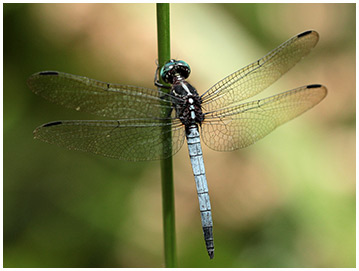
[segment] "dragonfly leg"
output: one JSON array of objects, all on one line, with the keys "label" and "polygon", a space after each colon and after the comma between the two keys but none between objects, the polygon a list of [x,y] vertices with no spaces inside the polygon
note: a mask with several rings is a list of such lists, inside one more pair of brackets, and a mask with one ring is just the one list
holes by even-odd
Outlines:
[{"label": "dragonfly leg", "polygon": [[161,83],[157,80],[157,81],[154,82],[154,85],[160,88],[171,89],[171,87],[169,86],[167,86]]}]

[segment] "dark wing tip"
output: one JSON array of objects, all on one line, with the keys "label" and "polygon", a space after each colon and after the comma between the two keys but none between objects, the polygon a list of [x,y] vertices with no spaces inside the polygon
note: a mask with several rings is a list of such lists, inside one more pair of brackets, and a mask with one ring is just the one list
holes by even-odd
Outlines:
[{"label": "dark wing tip", "polygon": [[27,80],[27,84],[30,89],[34,92],[37,93],[34,86],[33,85],[40,76],[46,76],[50,75],[51,76],[58,76],[59,74],[59,72],[55,71],[42,71],[31,75]]},{"label": "dark wing tip", "polygon": [[40,75],[59,75],[59,73],[55,71],[43,71],[36,74]]},{"label": "dark wing tip", "polygon": [[309,31],[305,31],[297,35],[298,40],[299,39],[307,36],[311,36],[312,39],[316,40],[315,45],[314,43],[313,48],[318,41],[319,39],[319,33],[314,30],[307,30]]},{"label": "dark wing tip", "polygon": [[209,249],[208,254],[211,260],[212,259],[214,258],[214,250],[210,250]]},{"label": "dark wing tip", "polygon": [[[41,132],[42,128],[43,128],[59,125],[63,124],[63,122],[61,121],[55,121],[53,122],[47,123],[40,126],[36,128],[33,132],[34,138],[37,139],[41,139]],[[40,136],[39,134],[40,132]]]},{"label": "dark wing tip", "polygon": [[328,92],[327,88],[323,85],[319,84],[313,84],[311,85],[307,85],[306,88],[309,89],[317,89],[312,91],[316,91],[316,90],[320,92],[321,94],[321,98],[322,96],[321,100],[325,98],[326,97]]},{"label": "dark wing tip", "polygon": [[59,74],[59,72],[55,71],[40,71],[42,72],[38,72],[31,75],[28,80],[29,80],[35,77],[41,76],[45,76],[49,75],[54,76],[58,76]]},{"label": "dark wing tip", "polygon": [[320,84],[311,84],[313,85],[308,85],[307,87],[308,89],[315,88],[319,88],[324,86]]},{"label": "dark wing tip", "polygon": [[307,35],[313,33],[311,32],[316,32],[312,30],[307,30],[309,31],[305,31],[297,35],[298,38],[300,38]]},{"label": "dark wing tip", "polygon": [[47,123],[41,126],[42,127],[46,127],[58,125],[62,124],[64,122],[58,121],[53,122]]}]

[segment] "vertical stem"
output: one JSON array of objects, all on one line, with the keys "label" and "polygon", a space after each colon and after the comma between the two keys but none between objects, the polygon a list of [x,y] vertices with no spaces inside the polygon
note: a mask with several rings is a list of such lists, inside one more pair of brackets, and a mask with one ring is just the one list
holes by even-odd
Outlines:
[{"label": "vertical stem", "polygon": [[[174,192],[173,175],[173,168],[172,157],[161,160],[162,188],[162,199],[163,219],[164,241],[165,267],[177,267],[176,254],[175,222]],[[162,4],[156,4],[157,12],[158,57],[158,64],[161,68],[170,58],[170,28],[169,3],[164,3]],[[172,148],[171,137],[171,130],[170,125],[166,125],[163,132],[164,136],[163,141],[164,147],[168,154],[168,148]],[[167,112],[163,113],[167,115]]]}]

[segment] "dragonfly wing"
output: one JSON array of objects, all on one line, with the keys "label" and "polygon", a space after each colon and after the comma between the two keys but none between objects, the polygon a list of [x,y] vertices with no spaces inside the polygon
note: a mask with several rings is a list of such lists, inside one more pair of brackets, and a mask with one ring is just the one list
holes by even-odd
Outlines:
[{"label": "dragonfly wing", "polygon": [[[80,150],[108,157],[131,161],[138,161],[162,159],[170,157],[178,151],[183,144],[185,136],[183,127],[179,122],[171,124],[160,121],[138,120],[123,120],[83,121],[79,120],[69,121],[58,121],[45,124],[37,128],[34,132],[34,137],[43,141],[61,146],[71,150]],[[172,131],[172,144],[168,134]]]},{"label": "dragonfly wing", "polygon": [[208,90],[202,96],[203,106],[206,111],[210,111],[228,106],[255,95],[262,91],[276,81],[286,72],[290,69],[305,56],[309,53],[312,48],[317,44],[320,35],[314,31],[307,31],[293,37],[276,48],[262,58],[243,68],[233,73],[217,83]]},{"label": "dragonfly wing", "polygon": [[170,99],[168,99],[168,94],[157,90],[127,85],[119,85],[101,82],[90,78],[59,72],[50,71],[48,72],[40,72],[32,75],[27,82],[30,89],[35,93],[54,103],[80,111],[91,113],[99,116],[108,117],[119,119],[130,118],[142,118],[167,116],[172,109]]},{"label": "dragonfly wing", "polygon": [[267,98],[238,105],[215,111],[205,114],[205,120],[202,125],[202,138],[206,145],[211,148],[218,151],[231,151],[248,146],[267,135],[278,126],[300,115],[320,102],[327,95],[327,88],[321,85],[309,85],[295,89]]}]

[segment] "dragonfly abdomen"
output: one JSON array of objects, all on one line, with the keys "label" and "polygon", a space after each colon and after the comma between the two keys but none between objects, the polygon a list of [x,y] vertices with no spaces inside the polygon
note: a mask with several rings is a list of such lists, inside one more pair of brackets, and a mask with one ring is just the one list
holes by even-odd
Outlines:
[{"label": "dragonfly abdomen", "polygon": [[204,164],[198,129],[198,125],[194,124],[188,127],[186,133],[187,140],[190,158],[196,185],[200,209],[203,232],[207,250],[208,254],[212,260],[214,256],[213,226],[211,211],[210,199],[209,196]]}]

